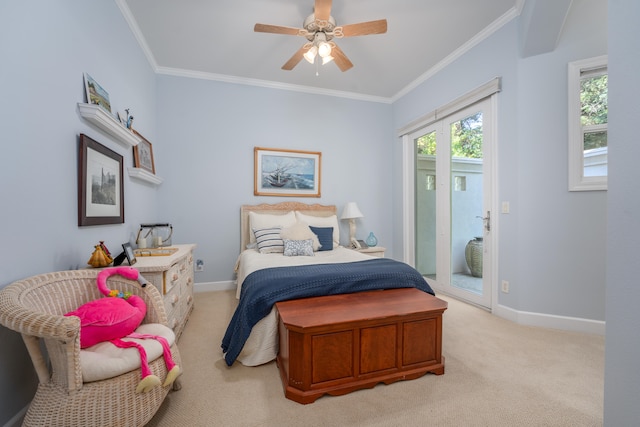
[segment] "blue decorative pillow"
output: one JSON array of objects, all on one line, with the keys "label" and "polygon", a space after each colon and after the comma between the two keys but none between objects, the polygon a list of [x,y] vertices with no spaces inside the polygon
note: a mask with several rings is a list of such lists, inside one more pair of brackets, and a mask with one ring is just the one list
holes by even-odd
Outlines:
[{"label": "blue decorative pillow", "polygon": [[314,256],[313,247],[313,239],[301,240],[294,240],[284,239],[284,256]]},{"label": "blue decorative pillow", "polygon": [[271,228],[253,229],[258,249],[260,253],[283,253],[284,249],[284,243],[280,235],[281,227],[273,227]]},{"label": "blue decorative pillow", "polygon": [[317,235],[321,246],[320,245],[319,251],[328,251],[333,249],[333,227],[319,227],[309,226],[312,232]]}]

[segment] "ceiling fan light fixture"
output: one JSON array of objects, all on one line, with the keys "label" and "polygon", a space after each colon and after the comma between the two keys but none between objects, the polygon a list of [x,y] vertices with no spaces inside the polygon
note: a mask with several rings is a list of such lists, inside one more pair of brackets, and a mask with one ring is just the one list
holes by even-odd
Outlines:
[{"label": "ceiling fan light fixture", "polygon": [[331,51],[332,49],[330,44],[326,42],[320,42],[318,45],[318,54],[323,58],[324,58],[331,55]]},{"label": "ceiling fan light fixture", "polygon": [[314,11],[304,20],[302,28],[256,23],[254,27],[254,32],[280,34],[305,37],[306,41],[281,68],[290,72],[303,58],[311,64],[316,64],[316,70],[319,69],[320,61],[316,62],[317,56],[321,56],[323,65],[333,61],[343,73],[354,66],[333,40],[337,39],[374,34],[383,34],[387,32],[387,19],[382,19],[352,24],[337,26],[335,19],[331,16],[332,0],[314,0]]},{"label": "ceiling fan light fixture", "polygon": [[318,52],[318,48],[314,45],[312,45],[303,56],[309,63],[313,64],[317,53]]}]

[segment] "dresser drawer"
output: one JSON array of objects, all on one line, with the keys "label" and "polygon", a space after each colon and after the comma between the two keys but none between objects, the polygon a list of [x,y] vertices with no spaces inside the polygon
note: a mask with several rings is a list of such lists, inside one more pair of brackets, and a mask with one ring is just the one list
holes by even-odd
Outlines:
[{"label": "dresser drawer", "polygon": [[164,302],[169,326],[170,326],[173,330],[181,318],[181,312],[180,308],[182,304],[182,293],[179,285],[177,285],[172,287],[168,293],[164,297]]},{"label": "dresser drawer", "polygon": [[181,263],[178,262],[171,266],[170,269],[165,272],[164,287],[164,294],[169,294],[175,286],[179,284],[180,277],[180,267]]}]

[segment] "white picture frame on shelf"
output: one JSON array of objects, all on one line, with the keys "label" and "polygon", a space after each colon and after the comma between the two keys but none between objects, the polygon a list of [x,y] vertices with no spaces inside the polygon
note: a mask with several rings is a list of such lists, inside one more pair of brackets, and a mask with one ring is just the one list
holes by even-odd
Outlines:
[{"label": "white picture frame on shelf", "polygon": [[108,92],[97,83],[89,74],[85,72],[84,75],[84,81],[86,96],[86,101],[88,104],[97,105],[99,106],[109,113],[111,113],[111,107]]}]

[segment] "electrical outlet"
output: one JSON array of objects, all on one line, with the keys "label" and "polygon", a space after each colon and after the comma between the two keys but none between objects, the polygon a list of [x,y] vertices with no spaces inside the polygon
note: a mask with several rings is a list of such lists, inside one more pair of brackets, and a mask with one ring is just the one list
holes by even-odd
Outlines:
[{"label": "electrical outlet", "polygon": [[196,262],[196,266],[195,271],[201,272],[204,271],[204,261],[201,259],[197,259]]},{"label": "electrical outlet", "polygon": [[501,283],[501,289],[503,293],[509,293],[510,286],[508,281],[504,280]]}]

